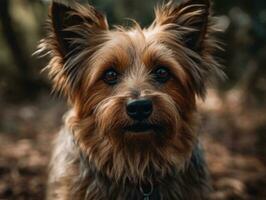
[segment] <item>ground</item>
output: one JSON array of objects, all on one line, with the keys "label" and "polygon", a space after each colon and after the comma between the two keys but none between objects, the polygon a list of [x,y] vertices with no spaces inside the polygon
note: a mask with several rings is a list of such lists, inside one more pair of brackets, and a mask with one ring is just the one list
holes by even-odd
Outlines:
[{"label": "ground", "polygon": [[[245,200],[262,200],[266,199],[266,151],[265,147],[266,143],[266,109],[262,107],[252,107],[244,105],[241,99],[241,92],[232,90],[220,96],[215,90],[209,90],[208,97],[204,103],[199,102],[199,110],[201,118],[200,137],[204,147],[208,165],[210,169],[214,190],[211,199],[220,200],[234,199]],[[60,127],[62,123],[62,115],[68,109],[61,99],[52,98],[49,94],[43,94],[33,102],[16,104],[5,102],[0,102],[0,200],[8,199],[9,200],[36,199],[41,200],[45,198],[45,186],[47,175],[47,165],[52,146],[52,141]]]}]

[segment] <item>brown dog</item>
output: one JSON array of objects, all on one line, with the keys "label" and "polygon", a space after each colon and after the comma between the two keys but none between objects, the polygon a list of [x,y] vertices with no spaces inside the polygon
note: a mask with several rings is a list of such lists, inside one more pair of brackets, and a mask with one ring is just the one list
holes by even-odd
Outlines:
[{"label": "brown dog", "polygon": [[50,29],[48,37],[42,41],[39,51],[48,53],[51,57],[47,68],[55,89],[67,97],[72,109],[67,113],[64,126],[57,139],[51,162],[48,191],[48,199],[93,200],[136,200],[140,199],[193,200],[206,199],[209,190],[207,170],[197,141],[198,133],[196,127],[196,97],[204,97],[207,83],[210,77],[223,75],[213,56],[214,52],[218,47],[214,38],[213,20],[210,15],[210,2],[206,0],[187,0],[178,5],[172,2],[168,2],[156,9],[154,21],[150,27],[143,29],[135,22],[132,28],[117,27],[109,29],[106,17],[90,6],[84,6],[74,3],[69,6],[54,2],[51,7],[50,21],[49,25]]}]

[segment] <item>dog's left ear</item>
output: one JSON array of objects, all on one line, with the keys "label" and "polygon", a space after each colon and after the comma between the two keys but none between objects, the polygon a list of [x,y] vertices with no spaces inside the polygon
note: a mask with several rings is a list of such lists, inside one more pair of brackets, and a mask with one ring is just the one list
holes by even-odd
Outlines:
[{"label": "dog's left ear", "polygon": [[201,50],[205,37],[207,33],[208,29],[210,6],[210,0],[184,0],[181,4],[177,5],[171,1],[164,5],[160,8],[155,11],[156,13],[155,25],[161,26],[166,25],[175,25],[173,26],[169,26],[169,28],[173,28],[183,34],[183,39],[184,45],[190,49],[199,53]]}]

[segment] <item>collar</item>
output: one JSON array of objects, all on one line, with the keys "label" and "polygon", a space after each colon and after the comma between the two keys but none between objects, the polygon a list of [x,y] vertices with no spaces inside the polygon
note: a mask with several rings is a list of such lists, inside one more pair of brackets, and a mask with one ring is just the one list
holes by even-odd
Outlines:
[{"label": "collar", "polygon": [[159,200],[160,198],[159,190],[158,189],[158,184],[155,182],[149,181],[146,183],[140,182],[139,185],[139,191],[141,194],[143,198],[143,200]]},{"label": "collar", "polygon": [[152,195],[154,191],[154,186],[152,181],[149,181],[147,184],[139,183],[139,190],[142,195],[144,200],[149,200]]}]

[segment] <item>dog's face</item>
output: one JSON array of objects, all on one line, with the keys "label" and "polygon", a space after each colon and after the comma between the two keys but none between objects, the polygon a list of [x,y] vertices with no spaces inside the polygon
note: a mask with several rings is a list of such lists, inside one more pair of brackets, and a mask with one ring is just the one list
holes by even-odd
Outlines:
[{"label": "dog's face", "polygon": [[82,118],[91,116],[95,121],[97,129],[97,134],[117,140],[113,142],[121,142],[125,140],[145,140],[150,143],[156,141],[161,144],[165,141],[161,138],[168,138],[175,135],[181,123],[181,113],[190,114],[194,106],[194,93],[187,87],[186,80],[186,73],[182,67],[180,62],[176,59],[176,55],[162,40],[166,38],[158,32],[153,32],[148,30],[134,29],[129,31],[121,30],[117,30],[107,33],[105,42],[94,54],[88,62],[88,67],[84,73],[85,75],[81,85],[83,93],[77,103],[80,109]]},{"label": "dog's face", "polygon": [[[177,165],[185,159],[191,152],[197,135],[193,132],[194,124],[195,100],[197,96],[204,97],[206,81],[211,73],[219,71],[211,55],[216,47],[210,37],[212,33],[209,18],[209,0],[189,0],[179,5],[169,3],[156,10],[156,19],[150,27],[143,29],[137,24],[128,29],[119,27],[109,30],[106,18],[92,7],[85,7],[75,4],[71,8],[54,2],[51,9],[51,35],[40,46],[45,49],[53,56],[47,68],[54,82],[55,88],[66,95],[69,99],[73,107],[75,117],[72,121],[76,139],[80,142],[81,148],[95,160],[96,166],[103,167],[108,161],[108,151],[116,153],[113,163],[126,156],[132,158],[125,161],[129,167],[136,164],[138,173],[144,173],[145,169],[151,162],[160,169],[164,158],[169,165]],[[160,161],[155,161],[157,156]],[[135,169],[131,169],[133,175]]]}]

